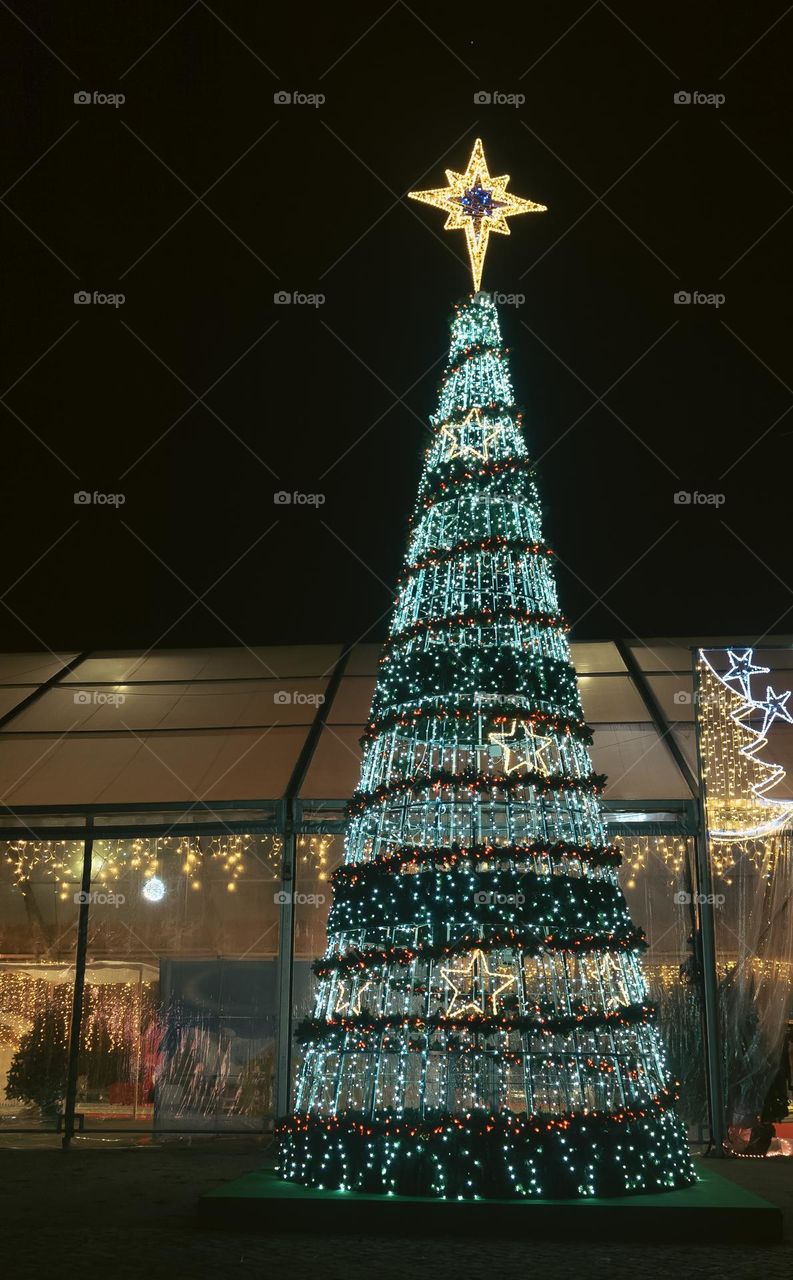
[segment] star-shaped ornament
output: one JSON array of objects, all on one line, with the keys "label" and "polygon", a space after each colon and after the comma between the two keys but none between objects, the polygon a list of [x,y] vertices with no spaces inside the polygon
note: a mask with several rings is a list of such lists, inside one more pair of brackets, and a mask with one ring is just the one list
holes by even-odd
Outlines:
[{"label": "star-shaped ornament", "polygon": [[[440,436],[445,445],[444,460],[451,460],[458,457],[470,457],[486,462],[490,456],[490,448],[503,433],[503,426],[499,424],[491,424],[483,422],[480,408],[474,408],[466,416],[462,423],[456,425],[446,424],[440,428]],[[471,427],[481,428],[481,436],[478,443],[467,442],[472,434]]]},{"label": "star-shaped ornament", "polygon": [[732,665],[722,678],[725,682],[734,680],[739,682],[743,696],[748,700],[752,701],[751,688],[751,676],[755,674],[767,674],[770,668],[754,665],[752,648],[739,651],[728,650],[728,657]]},{"label": "star-shaped ornament", "polygon": [[771,686],[768,685],[765,700],[757,704],[764,712],[764,720],[760,735],[765,737],[768,729],[773,722],[778,718],[793,725],[793,717],[786,704],[791,695],[791,690],[787,691],[783,694],[775,694]]},{"label": "star-shaped ornament", "polygon": [[551,769],[547,754],[554,741],[551,737],[536,734],[534,723],[515,719],[510,722],[509,726],[488,734],[488,741],[502,750],[504,761],[504,772],[508,775],[518,772],[522,769],[536,771],[546,776],[550,775]]},{"label": "star-shaped ornament", "polygon": [[483,268],[490,233],[509,235],[508,218],[517,214],[546,211],[546,206],[516,196],[506,191],[509,175],[496,177],[489,174],[481,139],[476,139],[465,173],[446,170],[448,187],[407,193],[410,197],[448,212],[444,230],[463,230],[466,236],[475,292],[480,289]]},{"label": "star-shaped ornament", "polygon": [[516,975],[491,967],[485,953],[478,949],[472,952],[468,962],[457,967],[441,968],[441,976],[454,994],[446,1010],[446,1016],[456,1015],[461,1016],[467,1013],[497,1013],[497,997],[516,982]]},{"label": "star-shaped ornament", "polygon": [[364,994],[373,984],[370,978],[360,986],[348,1007],[349,996],[346,987],[346,983],[342,980],[339,985],[339,993],[334,1012],[345,1015],[350,1014],[357,1015],[361,1015],[361,999]]}]

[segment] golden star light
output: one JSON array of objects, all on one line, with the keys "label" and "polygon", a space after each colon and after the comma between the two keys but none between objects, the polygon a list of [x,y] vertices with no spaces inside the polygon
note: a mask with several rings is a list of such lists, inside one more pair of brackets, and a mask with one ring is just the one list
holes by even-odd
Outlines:
[{"label": "golden star light", "polygon": [[476,139],[465,173],[446,170],[448,187],[407,193],[410,197],[448,212],[444,230],[464,230],[466,237],[474,284],[474,292],[479,291],[490,232],[510,235],[507,218],[522,213],[547,211],[545,206],[506,192],[509,175],[496,177],[489,174],[481,139]]},{"label": "golden star light", "polygon": [[495,1014],[498,1009],[498,996],[516,983],[516,976],[503,969],[491,968],[486,956],[479,948],[471,953],[469,961],[455,967],[441,968],[441,976],[453,993],[445,1016],[455,1015],[459,1017],[467,1013],[489,1012]]},{"label": "golden star light", "polygon": [[342,980],[339,984],[339,992],[335,1007],[335,1013],[361,1015],[361,1000],[366,991],[373,986],[372,980],[368,979],[358,987],[356,994],[351,1001],[347,989],[347,984]]},{"label": "golden star light", "polygon": [[504,761],[504,772],[508,775],[519,772],[522,768],[528,770],[534,769],[545,776],[550,776],[551,767],[546,754],[553,744],[553,738],[537,734],[532,723],[515,720],[511,721],[509,729],[505,728],[487,735],[489,742],[502,750]]},{"label": "golden star light", "polygon": [[[457,457],[469,456],[486,462],[489,458],[489,449],[499,438],[503,432],[502,424],[489,425],[483,420],[480,408],[474,408],[467,415],[462,423],[455,425],[446,424],[441,428],[440,435],[444,440],[446,448],[443,460],[452,460]],[[473,433],[471,428],[481,428],[481,442],[478,446],[474,443],[464,443]]]}]

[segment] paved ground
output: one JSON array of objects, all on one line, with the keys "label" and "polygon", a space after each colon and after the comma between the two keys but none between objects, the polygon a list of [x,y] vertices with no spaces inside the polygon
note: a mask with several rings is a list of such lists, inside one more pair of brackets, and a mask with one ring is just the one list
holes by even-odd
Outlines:
[{"label": "paved ground", "polygon": [[718,1162],[719,1172],[785,1209],[789,1243],[771,1248],[725,1246],[585,1244],[567,1239],[555,1243],[440,1239],[436,1241],[365,1237],[255,1236],[197,1229],[195,1211],[198,1194],[267,1163],[263,1146],[216,1143],[125,1146],[106,1135],[99,1146],[83,1143],[65,1155],[50,1138],[28,1140],[8,1134],[0,1140],[0,1220],[3,1280],[76,1275],[82,1280],[111,1280],[133,1276],[140,1280],[222,1280],[226,1277],[293,1277],[303,1280],[403,1280],[420,1275],[428,1280],[489,1280],[533,1275],[533,1280],[574,1277],[578,1280],[690,1280],[709,1278],[790,1280],[793,1275],[793,1160]]}]

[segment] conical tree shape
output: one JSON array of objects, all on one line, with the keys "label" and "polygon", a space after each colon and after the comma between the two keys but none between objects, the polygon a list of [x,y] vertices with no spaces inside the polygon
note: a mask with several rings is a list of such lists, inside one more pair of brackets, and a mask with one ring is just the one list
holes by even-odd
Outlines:
[{"label": "conical tree shape", "polygon": [[293,1115],[279,1131],[279,1173],[285,1178],[321,1187],[455,1197],[595,1196],[680,1187],[694,1178],[680,1125],[670,1108],[670,1086],[638,958],[643,938],[630,919],[615,875],[620,855],[606,840],[585,725],[549,551],[542,536],[539,504],[493,302],[480,293],[458,306],[452,322],[450,355],[421,479],[407,553],[366,735],[360,785],[352,800],[345,863],[335,875],[326,954],[314,967],[320,978],[314,1013],[298,1030],[304,1045]]}]

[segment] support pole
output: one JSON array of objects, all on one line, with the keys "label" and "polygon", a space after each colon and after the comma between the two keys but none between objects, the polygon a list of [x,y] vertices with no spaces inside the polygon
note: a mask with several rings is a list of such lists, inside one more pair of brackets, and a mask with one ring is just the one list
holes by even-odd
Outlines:
[{"label": "support pole", "polygon": [[140,1074],[142,1057],[143,1014],[142,1005],[142,964],[139,968],[138,987],[138,1020],[136,1030],[136,1052],[135,1056],[133,1102],[133,1119],[137,1119],[138,1111]]},{"label": "support pole", "polygon": [[93,842],[93,818],[89,816],[86,820],[81,888],[79,903],[72,1010],[69,1040],[64,1122],[63,1149],[68,1151],[75,1129],[75,1117],[78,1065],[83,1007],[88,936],[89,911]]},{"label": "support pole", "polygon": [[699,811],[698,831],[696,841],[695,880],[702,966],[702,979],[711,1146],[707,1154],[715,1158],[723,1158],[726,1133],[726,1119],[722,1075],[722,1056],[716,959],[716,939],[712,876],[708,843],[705,785],[699,715],[700,682],[697,650],[693,650],[694,717],[699,785],[698,807]]},{"label": "support pole", "polygon": [[291,1037],[291,1022],[293,995],[293,961],[294,955],[296,839],[294,830],[293,805],[291,800],[286,800],[285,805],[281,883],[278,954],[278,994],[279,1024],[276,1079],[276,1116],[280,1118],[288,1113],[290,1105],[292,1052]]},{"label": "support pole", "polygon": [[283,836],[284,841],[280,903],[281,907],[279,931],[279,1032],[277,1074],[277,1117],[285,1117],[290,1109],[292,1058],[292,1021],[296,875],[296,816],[300,811],[300,793],[343,676],[352,646],[344,645],[329,678],[323,701],[318,704],[315,716],[286,788],[282,802],[284,807]]}]

